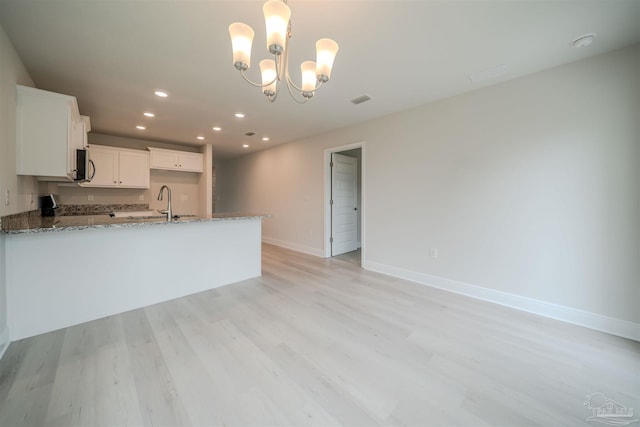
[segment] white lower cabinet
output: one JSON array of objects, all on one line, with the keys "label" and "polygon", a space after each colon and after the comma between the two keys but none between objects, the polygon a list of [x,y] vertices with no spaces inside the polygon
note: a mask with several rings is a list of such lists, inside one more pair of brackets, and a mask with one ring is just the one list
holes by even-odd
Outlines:
[{"label": "white lower cabinet", "polygon": [[95,174],[92,180],[81,185],[87,187],[139,188],[149,188],[150,184],[149,153],[145,151],[137,150],[125,149],[103,146],[89,145],[89,159],[95,164]]}]

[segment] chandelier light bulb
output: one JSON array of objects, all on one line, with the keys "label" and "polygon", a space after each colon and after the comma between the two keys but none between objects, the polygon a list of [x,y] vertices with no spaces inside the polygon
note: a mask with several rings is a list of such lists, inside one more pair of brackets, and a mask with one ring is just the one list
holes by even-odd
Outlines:
[{"label": "chandelier light bulb", "polygon": [[263,89],[263,93],[269,97],[275,95],[276,90],[277,80],[276,65],[274,60],[266,59],[260,62],[260,67],[262,78],[262,84],[265,85]]},{"label": "chandelier light bulb", "polygon": [[254,31],[249,25],[242,23],[234,23],[229,26],[229,31],[232,43],[233,57],[233,64],[236,69],[243,71],[247,70],[250,66],[251,49],[254,36]]},{"label": "chandelier light bulb", "polygon": [[283,2],[279,0],[269,0],[264,4],[263,9],[266,27],[267,43],[267,48],[269,52],[275,55],[282,53],[285,48],[291,12],[288,6]]},{"label": "chandelier light bulb", "polygon": [[302,85],[301,87],[304,98],[309,98],[313,96],[313,92],[316,88],[316,63],[312,61],[306,61],[301,64],[302,81]]},{"label": "chandelier light bulb", "polygon": [[330,79],[333,63],[339,47],[335,41],[324,37],[316,42],[316,73],[318,81],[326,82]]}]

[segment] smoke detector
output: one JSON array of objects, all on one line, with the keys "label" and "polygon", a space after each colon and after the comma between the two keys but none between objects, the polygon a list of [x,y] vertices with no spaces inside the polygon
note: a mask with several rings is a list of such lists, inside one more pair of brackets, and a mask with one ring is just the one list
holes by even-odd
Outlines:
[{"label": "smoke detector", "polygon": [[589,33],[578,37],[571,42],[571,45],[575,48],[579,48],[586,47],[592,44],[597,34],[593,33]]}]

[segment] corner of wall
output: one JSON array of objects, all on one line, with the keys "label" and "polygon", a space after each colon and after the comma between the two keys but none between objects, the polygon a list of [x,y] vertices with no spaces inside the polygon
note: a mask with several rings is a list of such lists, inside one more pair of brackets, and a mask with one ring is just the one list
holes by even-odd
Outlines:
[{"label": "corner of wall", "polygon": [[0,332],[0,361],[4,355],[10,344],[10,336],[9,331],[7,327],[6,327],[1,331]]},{"label": "corner of wall", "polygon": [[8,325],[8,314],[7,291],[6,283],[5,238],[1,233],[0,236],[0,360],[10,343],[10,333]]}]

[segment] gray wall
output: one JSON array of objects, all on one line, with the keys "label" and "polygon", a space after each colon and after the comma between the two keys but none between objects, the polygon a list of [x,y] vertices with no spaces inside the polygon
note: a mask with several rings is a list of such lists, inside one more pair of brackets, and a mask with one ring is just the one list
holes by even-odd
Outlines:
[{"label": "gray wall", "polygon": [[[16,128],[16,84],[33,86],[33,82],[1,26],[0,29],[0,216],[36,209],[38,190],[37,182],[32,177],[17,177],[16,172],[16,150],[15,146]],[[7,324],[6,283],[4,260],[4,238],[0,234],[0,354],[4,351],[9,339]],[[8,189],[10,194],[9,206],[5,206],[5,193]]]},{"label": "gray wall", "polygon": [[[632,328],[639,323],[640,278],[640,190],[640,128],[640,45],[513,80],[365,123],[281,146],[230,161],[219,169],[220,210],[271,212],[274,217],[264,221],[263,237],[316,253],[323,253],[323,149],[365,140],[363,263],[365,267],[457,286],[470,285],[476,290],[551,307],[565,307],[565,313],[596,315],[604,322],[611,317]],[[438,259],[429,258],[429,248],[438,248]]]}]

